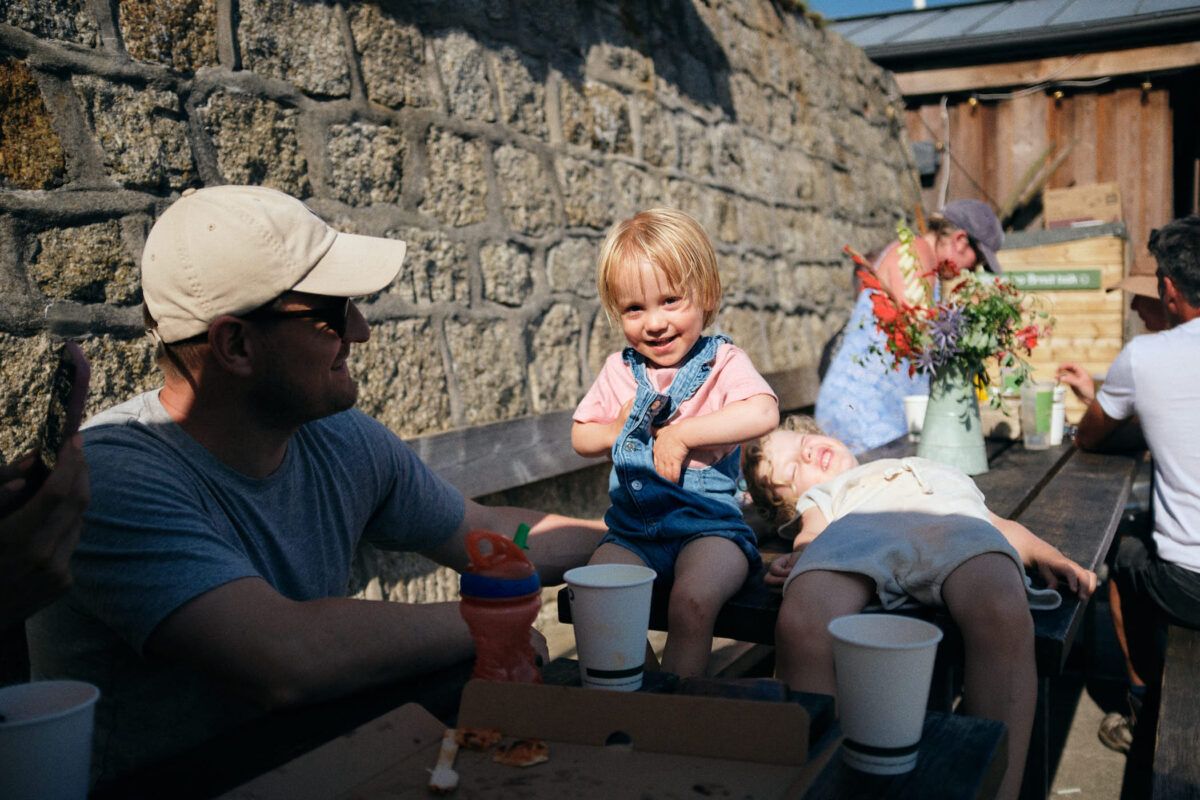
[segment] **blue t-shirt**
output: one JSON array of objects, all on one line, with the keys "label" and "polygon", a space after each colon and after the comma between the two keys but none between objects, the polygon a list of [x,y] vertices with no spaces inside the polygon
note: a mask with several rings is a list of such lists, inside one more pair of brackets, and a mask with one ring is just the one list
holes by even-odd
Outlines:
[{"label": "blue t-shirt", "polygon": [[216,459],[170,418],[154,392],[145,393],[89,419],[82,436],[91,482],[91,502],[84,518],[84,531],[71,563],[75,584],[67,596],[30,620],[28,627],[34,677],[73,677],[97,683],[102,693],[96,719],[96,771],[123,772],[141,761],[207,738],[228,725],[257,713],[194,674],[140,658],[147,638],[166,616],[200,594],[242,577],[260,577],[290,600],[301,601],[346,595],[354,551],[361,538],[387,550],[425,551],[440,545],[458,529],[466,510],[462,494],[431,472],[408,446],[377,421],[354,409],[305,424],[291,437],[282,463],[268,478],[249,478]]}]

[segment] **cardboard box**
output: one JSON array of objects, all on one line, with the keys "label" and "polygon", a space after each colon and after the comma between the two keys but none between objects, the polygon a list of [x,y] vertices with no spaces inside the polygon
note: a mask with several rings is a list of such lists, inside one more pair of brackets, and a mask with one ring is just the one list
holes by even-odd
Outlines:
[{"label": "cardboard box", "polygon": [[1111,182],[1058,189],[1046,189],[1043,193],[1043,216],[1046,228],[1073,227],[1123,221],[1120,191],[1117,183]]},{"label": "cardboard box", "polygon": [[[548,742],[550,761],[523,769],[494,763],[488,753],[460,750],[455,766],[461,780],[454,798],[589,798],[699,796],[762,798],[799,797],[831,751],[827,748],[819,760],[808,763],[810,718],[804,707],[796,703],[667,694],[613,692],[573,687],[470,680],[463,693],[458,725],[502,730],[506,741],[534,736]],[[410,703],[225,795],[230,800],[332,798],[364,800],[371,797],[428,797],[429,772],[436,761],[444,726],[420,707]]]}]

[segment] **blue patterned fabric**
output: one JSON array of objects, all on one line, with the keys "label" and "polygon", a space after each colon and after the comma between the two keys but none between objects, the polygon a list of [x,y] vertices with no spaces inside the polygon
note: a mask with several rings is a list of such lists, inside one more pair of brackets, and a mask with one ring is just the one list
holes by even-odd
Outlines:
[{"label": "blue patterned fabric", "polygon": [[846,327],[843,341],[820,385],[815,412],[815,420],[827,434],[842,441],[857,455],[908,433],[902,398],[909,394],[928,394],[929,378],[921,374],[910,379],[906,366],[898,370],[886,365],[880,357],[869,353],[872,343],[883,351],[886,337],[876,328],[870,290],[861,291]]}]

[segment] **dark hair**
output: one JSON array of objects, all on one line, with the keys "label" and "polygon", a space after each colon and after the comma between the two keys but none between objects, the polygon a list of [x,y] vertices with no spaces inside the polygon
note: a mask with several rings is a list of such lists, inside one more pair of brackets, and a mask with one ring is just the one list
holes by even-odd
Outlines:
[{"label": "dark hair", "polygon": [[1152,231],[1149,238],[1148,249],[1156,259],[1160,275],[1171,279],[1189,305],[1200,308],[1200,216],[1190,215],[1172,221],[1161,228]]}]

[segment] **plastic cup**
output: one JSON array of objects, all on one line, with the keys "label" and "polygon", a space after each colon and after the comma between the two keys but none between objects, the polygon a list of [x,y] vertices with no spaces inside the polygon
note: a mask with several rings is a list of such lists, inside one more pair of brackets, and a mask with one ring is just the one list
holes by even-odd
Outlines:
[{"label": "plastic cup", "polygon": [[890,775],[911,771],[916,764],[938,643],[943,631],[928,622],[897,614],[856,614],[837,618],[828,625],[833,638],[838,709],[843,733],[842,756],[847,765],[862,772]]},{"label": "plastic cup", "polygon": [[99,689],[90,683],[70,680],[52,680],[11,685],[0,689],[0,793],[6,800],[41,800],[45,798],[84,799],[88,792],[95,704],[100,694]]},{"label": "plastic cup", "polygon": [[1024,384],[1021,388],[1021,427],[1025,449],[1038,450],[1050,447],[1053,422],[1054,384],[1048,380]]},{"label": "plastic cup", "polygon": [[907,426],[908,440],[913,443],[919,440],[928,404],[928,395],[906,395],[903,399],[904,409]]},{"label": "plastic cup", "polygon": [[568,589],[583,686],[633,692],[642,686],[653,582],[657,573],[648,567],[622,564],[597,564],[568,570],[564,576]]}]

